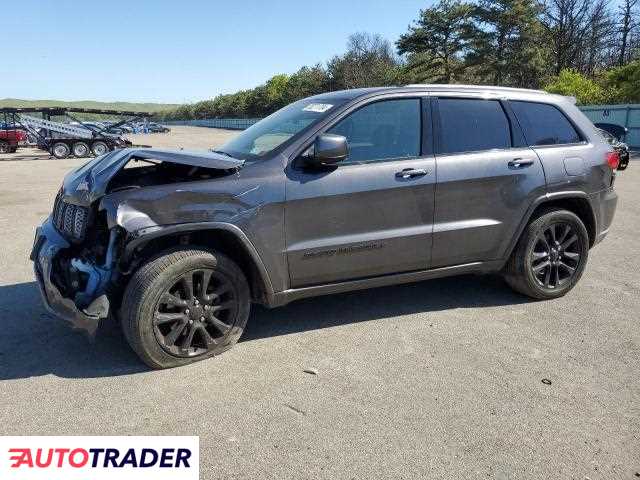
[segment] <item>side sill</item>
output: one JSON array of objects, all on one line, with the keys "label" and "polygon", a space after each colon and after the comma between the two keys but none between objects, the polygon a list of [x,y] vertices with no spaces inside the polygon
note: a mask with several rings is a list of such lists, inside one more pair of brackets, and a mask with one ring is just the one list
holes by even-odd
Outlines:
[{"label": "side sill", "polygon": [[348,281],[286,290],[274,294],[270,307],[276,307],[285,305],[293,301],[305,298],[340,293],[371,288],[381,287],[399,284],[410,283],[426,280],[471,273],[487,273],[499,271],[504,265],[504,259],[495,261],[476,262],[427,270],[416,271]]}]

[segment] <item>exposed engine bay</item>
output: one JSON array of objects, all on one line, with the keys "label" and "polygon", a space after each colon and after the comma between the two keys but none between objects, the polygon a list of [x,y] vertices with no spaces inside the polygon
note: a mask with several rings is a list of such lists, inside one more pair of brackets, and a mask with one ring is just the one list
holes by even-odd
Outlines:
[{"label": "exposed engine bay", "polygon": [[116,176],[112,178],[108,186],[107,193],[111,193],[134,188],[141,188],[158,185],[204,180],[226,175],[224,171],[217,170],[198,166],[192,166],[165,161],[161,162],[155,162],[151,160],[142,160],[132,159]]}]

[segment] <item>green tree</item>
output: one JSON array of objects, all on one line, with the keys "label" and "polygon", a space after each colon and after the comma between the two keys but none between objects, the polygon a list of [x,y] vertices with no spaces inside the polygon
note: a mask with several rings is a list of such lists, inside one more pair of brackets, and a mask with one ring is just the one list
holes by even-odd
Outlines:
[{"label": "green tree", "polygon": [[260,85],[250,91],[246,101],[246,113],[251,117],[261,117],[267,115],[270,111],[267,95],[267,89],[265,85]]},{"label": "green tree", "polygon": [[615,100],[620,103],[640,103],[640,60],[620,67],[614,68],[605,74],[605,85],[615,96]]},{"label": "green tree", "polygon": [[379,35],[360,32],[350,36],[347,43],[347,52],[343,55],[333,57],[328,63],[327,72],[331,82],[331,89],[346,89],[389,85],[394,77],[399,61],[394,54],[391,43]]},{"label": "green tree", "polygon": [[640,0],[623,0],[619,8],[621,16],[620,29],[620,45],[618,63],[622,67],[629,59],[629,41],[633,33],[640,25]]},{"label": "green tree", "polygon": [[451,83],[461,78],[464,70],[464,64],[461,60],[468,45],[472,28],[472,20],[473,8],[471,4],[456,0],[440,0],[435,6],[420,11],[418,20],[409,27],[409,31],[401,36],[396,44],[399,53],[408,55],[408,61],[409,69],[405,68],[405,73],[416,72],[430,73],[428,78],[438,82]]},{"label": "green tree", "polygon": [[470,50],[465,59],[468,64],[474,66],[484,81],[496,85],[508,85],[520,87],[538,87],[539,79],[544,75],[546,54],[542,40],[542,27],[539,20],[540,6],[535,0],[480,0],[474,9],[474,21],[470,37]]},{"label": "green tree", "polygon": [[287,98],[288,103],[313,95],[319,94],[330,90],[330,80],[326,70],[319,64],[312,67],[303,67],[295,73],[290,76],[288,81]]},{"label": "green tree", "polygon": [[551,80],[544,88],[547,92],[568,96],[572,96],[576,98],[578,104],[595,104],[602,103],[608,100],[605,91],[602,86],[578,72],[571,69],[566,69],[561,71],[559,75]]},{"label": "green tree", "polygon": [[173,118],[178,119],[193,119],[194,117],[192,105],[186,104],[178,107],[175,111]]},{"label": "green tree", "polygon": [[266,94],[268,105],[269,114],[270,113],[279,109],[286,105],[288,96],[287,94],[289,77],[285,74],[278,74],[269,79],[265,84],[266,90]]}]

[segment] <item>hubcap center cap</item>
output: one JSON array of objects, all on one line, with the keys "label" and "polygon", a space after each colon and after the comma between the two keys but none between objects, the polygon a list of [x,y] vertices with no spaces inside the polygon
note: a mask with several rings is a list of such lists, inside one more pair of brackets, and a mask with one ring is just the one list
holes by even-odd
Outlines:
[{"label": "hubcap center cap", "polygon": [[196,306],[194,305],[189,308],[189,313],[188,315],[190,319],[195,320],[199,320],[204,314],[204,310],[202,306]]}]

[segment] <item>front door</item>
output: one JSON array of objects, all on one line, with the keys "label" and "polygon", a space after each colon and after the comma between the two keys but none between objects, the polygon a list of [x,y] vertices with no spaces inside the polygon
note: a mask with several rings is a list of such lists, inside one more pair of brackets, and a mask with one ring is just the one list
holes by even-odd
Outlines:
[{"label": "front door", "polygon": [[404,97],[371,102],[344,115],[325,132],[346,136],[349,146],[349,157],[332,170],[315,171],[301,170],[289,166],[287,173],[285,216],[286,250],[292,287],[301,287],[429,268],[434,202],[435,162],[424,140],[422,126],[425,122],[428,100]]}]

